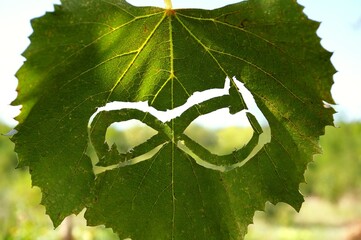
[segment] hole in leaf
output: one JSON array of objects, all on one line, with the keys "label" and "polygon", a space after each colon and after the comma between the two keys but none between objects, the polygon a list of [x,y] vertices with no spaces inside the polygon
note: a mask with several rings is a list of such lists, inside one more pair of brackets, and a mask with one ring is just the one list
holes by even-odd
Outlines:
[{"label": "hole in leaf", "polygon": [[[171,121],[180,128],[175,128],[175,139],[179,139],[177,147],[193,158],[198,164],[207,168],[219,171],[229,171],[237,167],[241,167],[245,164],[262,149],[264,145],[271,141],[271,131],[267,120],[258,106],[252,94],[243,83],[233,77],[232,81],[226,77],[224,88],[209,89],[201,92],[196,92],[189,98],[185,104],[167,111],[159,111],[145,102],[111,102],[100,108],[89,118],[88,127],[92,130],[92,121],[100,112],[121,111],[133,111],[133,113],[149,113],[150,120],[145,121],[154,122],[156,130],[163,122],[165,128],[160,127],[160,132],[167,137],[159,136],[157,131],[143,123],[144,119],[125,121],[111,124],[106,130],[106,142],[109,147],[109,155],[103,148],[102,161],[100,165],[96,160],[93,166],[95,173],[135,164],[148,159],[155,155],[163,146],[169,142],[172,131],[171,126],[166,123]],[[212,126],[204,129],[209,135],[199,139],[204,134],[193,134],[192,125]],[[195,119],[200,112],[209,113]],[[105,157],[109,157],[110,161],[104,162]],[[118,161],[116,152],[120,152]],[[236,136],[239,140],[231,140]],[[222,143],[227,147],[219,147]],[[99,146],[105,146],[100,142]],[[189,125],[188,120],[193,122]],[[88,130],[88,134],[93,133]],[[184,124],[180,123],[185,120]]]},{"label": "hole in leaf", "polygon": [[[220,156],[229,154],[236,150],[241,148],[247,144],[252,137],[254,131],[251,126],[244,111],[233,115],[229,113],[228,109],[220,109],[211,113],[203,115],[194,120],[187,128],[184,133],[189,137],[201,145],[206,149],[212,153]],[[224,117],[224,119],[230,120],[232,122],[238,122],[238,125],[225,125],[221,127],[211,128],[206,126],[212,123],[213,119],[217,119],[220,115]],[[208,123],[205,125],[202,123]]]},{"label": "hole in leaf", "polygon": [[147,160],[151,158],[159,152],[163,145],[160,145],[146,153],[131,159],[127,161],[116,163],[118,164],[111,165],[106,167],[98,166],[94,165],[93,168],[95,174],[97,175],[104,172],[122,167],[136,164],[143,161]]},{"label": "hole in leaf", "polygon": [[93,170],[96,175],[104,172],[129,165],[133,165],[151,158],[159,151],[164,144],[162,144],[152,149],[150,149],[143,154],[131,156],[133,152],[132,150],[138,146],[146,142],[152,137],[158,133],[157,131],[145,124],[138,120],[127,120],[129,121],[118,122],[112,123],[107,129],[105,138],[109,148],[116,147],[117,151],[121,154],[129,155],[129,159],[123,160],[119,160],[119,162],[111,165],[105,166],[97,166],[98,160],[93,148],[88,155],[92,158],[93,164]]},{"label": "hole in leaf", "polygon": [[145,142],[158,133],[157,131],[145,124],[138,120],[128,120],[130,121],[118,122],[114,123],[109,126],[106,132],[106,136],[105,136],[107,144],[111,147],[115,144],[119,153],[126,153],[131,151],[135,147]]},{"label": "hole in leaf", "polygon": [[[205,126],[219,126],[227,132],[231,132],[231,136],[217,133],[209,134],[204,141],[190,131],[190,125],[184,132],[183,140],[179,141],[178,147],[191,156],[200,165],[212,169],[220,171],[229,171],[237,167],[241,167],[256,155],[271,139],[271,134],[269,125],[267,120],[257,105],[255,100],[250,91],[246,88],[244,84],[233,78],[234,85],[230,86],[230,80],[226,78],[225,89],[234,101],[230,103],[229,107],[220,108],[208,114],[199,117],[191,123]],[[235,84],[242,97],[242,104],[236,104],[239,100],[234,88]],[[219,134],[226,146],[219,147]],[[232,139],[237,135],[242,137],[239,142]],[[238,127],[241,132],[235,131]],[[203,103],[208,100],[198,101]],[[233,122],[233,125],[228,124]]]}]

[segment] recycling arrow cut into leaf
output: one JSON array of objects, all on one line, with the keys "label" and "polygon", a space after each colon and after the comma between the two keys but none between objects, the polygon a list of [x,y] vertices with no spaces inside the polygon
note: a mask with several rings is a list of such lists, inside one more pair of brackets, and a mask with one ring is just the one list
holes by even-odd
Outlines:
[{"label": "recycling arrow cut into leaf", "polygon": [[[43,195],[42,201],[55,225],[60,224],[64,217],[87,208],[86,217],[90,225],[104,224],[118,233],[121,238],[143,239],[243,239],[255,211],[263,209],[266,202],[287,202],[298,210],[303,200],[298,190],[307,164],[319,150],[318,139],[326,125],[332,125],[333,110],[324,108],[323,101],[333,103],[330,91],[334,70],[329,59],[331,55],[322,48],[315,33],[319,24],[307,19],[299,5],[294,0],[251,0],[214,10],[182,9],[176,10],[151,7],[134,8],[123,0],[62,0],[62,6],[55,6],[55,11],[32,21],[34,32],[30,38],[31,44],[24,54],[27,60],[17,74],[19,80],[18,97],[13,104],[23,106],[14,140],[19,158],[20,166],[29,166],[33,184],[41,188]],[[100,114],[96,116],[88,133],[88,122],[96,109],[114,101],[127,102],[147,101],[150,106],[162,111],[183,105],[192,94],[214,88],[223,88],[226,77],[230,82],[229,95],[221,97],[219,107],[229,107],[231,114],[248,109],[234,77],[243,83],[253,96],[258,107],[267,120],[271,131],[271,140],[245,164],[230,171],[216,171],[198,164],[196,160],[179,146],[181,139],[196,155],[211,156],[198,149],[197,144],[186,138],[182,132],[189,123],[198,116],[215,110],[215,100],[196,105],[178,119],[173,119],[168,123],[162,123],[145,112],[123,110],[110,115]],[[141,119],[160,133],[159,138],[150,140],[136,151],[145,152],[159,146],[159,151],[147,160],[131,165],[126,165],[95,175],[92,162],[88,156],[89,138],[96,143],[99,165],[116,164],[117,155],[105,154],[103,130],[112,122],[117,122],[124,112],[126,119]],[[252,113],[249,117],[255,130],[261,129]],[[236,155],[235,162],[241,162],[244,155]],[[227,165],[226,159],[220,165]]]}]

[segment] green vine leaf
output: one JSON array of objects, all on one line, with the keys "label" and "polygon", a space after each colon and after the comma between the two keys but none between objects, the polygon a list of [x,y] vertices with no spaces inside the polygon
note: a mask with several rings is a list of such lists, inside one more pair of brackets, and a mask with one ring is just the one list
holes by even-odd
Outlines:
[{"label": "green vine leaf", "polygon": [[[30,38],[31,44],[24,54],[27,60],[17,74],[19,80],[18,97],[13,104],[23,106],[14,140],[19,158],[19,166],[29,166],[33,184],[41,188],[43,195],[42,202],[55,225],[59,225],[64,217],[87,208],[85,216],[90,225],[104,224],[114,230],[122,238],[143,239],[243,239],[255,211],[264,209],[265,202],[286,202],[298,210],[304,200],[298,190],[307,164],[319,150],[318,140],[326,125],[332,125],[334,110],[324,107],[324,102],[333,103],[330,91],[334,69],[329,60],[331,55],[322,48],[315,33],[319,24],[307,19],[295,0],[250,0],[211,11],[195,9],[164,9],[152,7],[135,7],[122,0],[62,0],[62,5],[55,7],[55,11],[32,21],[34,32]],[[243,112],[254,130],[253,136],[246,146],[222,157],[213,154],[185,134],[184,130],[196,117],[227,107],[231,114]],[[126,153],[119,153],[114,145],[109,147],[105,140],[106,131],[110,124],[136,118],[158,132],[153,137]],[[222,89],[224,93],[192,105],[184,105],[195,92],[205,93],[209,89]],[[182,115],[162,121],[151,112],[171,110],[184,107]],[[243,94],[242,88],[250,92],[259,111],[266,120],[268,128],[250,108]],[[128,104],[111,110],[102,108],[112,103]],[[148,110],[140,109],[133,104],[139,102],[148,103]],[[89,149],[94,149],[98,159],[93,163],[90,158]],[[270,131],[267,141],[261,140]]]}]

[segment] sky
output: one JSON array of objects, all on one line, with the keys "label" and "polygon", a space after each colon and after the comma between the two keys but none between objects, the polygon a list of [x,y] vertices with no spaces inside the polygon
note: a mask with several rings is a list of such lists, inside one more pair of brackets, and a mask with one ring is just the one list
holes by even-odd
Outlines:
[{"label": "sky", "polygon": [[[301,5],[305,6],[304,12],[311,19],[322,22],[317,32],[321,40],[322,46],[329,51],[334,52],[331,60],[338,72],[334,76],[334,84],[332,89],[332,93],[337,105],[335,107],[338,112],[334,118],[339,121],[361,121],[361,0],[297,0]],[[1,0],[0,5],[0,27],[1,31],[0,44],[0,121],[15,127],[16,121],[12,119],[19,113],[20,107],[9,106],[16,97],[16,91],[17,81],[15,74],[25,59],[20,55],[29,44],[28,36],[32,33],[30,19],[41,16],[47,11],[53,11],[53,3],[59,3],[59,0]],[[173,0],[173,8],[199,8],[212,9],[232,3],[240,2],[237,0],[197,0]],[[129,0],[128,2],[135,5],[141,5],[164,6],[163,0]],[[237,119],[229,118],[228,123],[223,116],[218,118],[212,118],[212,124],[234,125]]]}]

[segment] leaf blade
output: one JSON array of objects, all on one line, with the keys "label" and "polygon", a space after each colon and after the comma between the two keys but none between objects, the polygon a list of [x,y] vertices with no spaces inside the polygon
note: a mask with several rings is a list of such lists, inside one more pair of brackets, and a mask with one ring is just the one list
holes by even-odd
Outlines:
[{"label": "leaf blade", "polygon": [[[284,201],[298,209],[303,201],[297,186],[303,181],[303,173],[313,154],[319,152],[318,140],[326,125],[332,125],[333,110],[323,108],[323,101],[333,102],[330,91],[334,69],[329,61],[330,54],[322,49],[315,34],[318,24],[308,20],[294,1],[270,1],[250,0],[211,11],[197,10],[177,10],[171,14],[165,10],[157,8],[134,8],[123,0],[93,1],[63,0],[56,10],[33,22],[34,33],[31,37],[32,44],[23,55],[28,59],[17,75],[20,81],[18,99],[12,104],[23,104],[23,110],[19,118],[18,134],[14,136],[21,166],[29,166],[32,173],[33,184],[40,187],[44,193],[43,202],[56,226],[64,217],[87,207],[87,219],[92,224],[107,224],[124,237],[134,236],[139,239],[185,239],[242,239],[255,211],[262,210],[266,201]],[[180,116],[158,128],[152,117],[128,109],[126,119],[138,119],[155,128],[162,136],[149,140],[150,147],[163,143],[161,149],[146,161],[95,174],[94,165],[87,156],[88,138],[95,138],[101,151],[97,157],[108,156],[107,161],[99,161],[99,165],[106,166],[116,164],[117,158],[109,157],[103,143],[105,129],[109,123],[119,121],[120,111],[113,114],[100,114],[94,123],[94,131],[88,132],[89,119],[98,108],[112,101],[134,102],[146,101],[158,110],[173,109],[185,103],[193,93],[214,88],[223,88],[227,76],[231,85],[228,95],[219,98],[219,106],[228,107],[232,114],[248,108],[238,88],[235,77],[246,85],[252,94],[259,109],[267,120],[271,129],[271,142],[267,144],[246,164],[229,172],[213,171],[201,165],[179,147],[183,132],[189,123],[198,116],[214,110],[213,99],[194,106]],[[122,193],[137,196],[137,191],[143,192],[134,207]],[[141,212],[150,209],[160,212],[143,219]],[[136,154],[144,153],[148,146],[144,145],[136,149]],[[128,224],[118,216],[127,216]],[[139,220],[143,225],[137,226]]]}]

